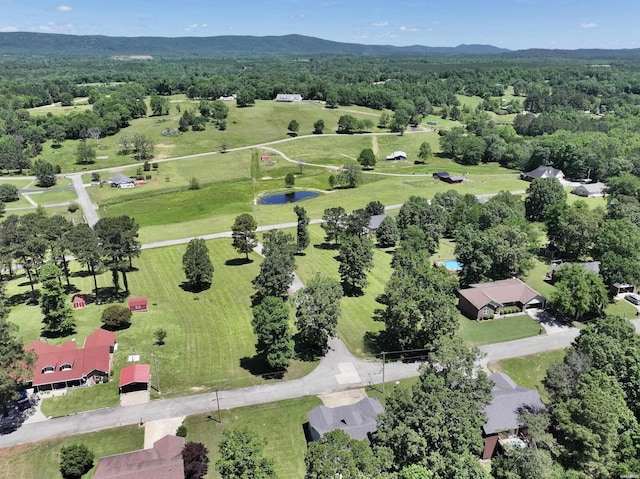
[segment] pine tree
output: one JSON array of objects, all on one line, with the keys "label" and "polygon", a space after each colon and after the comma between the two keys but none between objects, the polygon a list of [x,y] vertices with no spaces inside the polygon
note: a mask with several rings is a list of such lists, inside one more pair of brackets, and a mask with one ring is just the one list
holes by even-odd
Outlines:
[{"label": "pine tree", "polygon": [[42,268],[40,272],[39,278],[42,285],[40,293],[40,304],[41,310],[44,315],[43,322],[43,333],[50,336],[67,336],[75,331],[75,322],[72,315],[71,309],[68,303],[68,298],[60,282],[61,271],[54,263],[46,263]]}]

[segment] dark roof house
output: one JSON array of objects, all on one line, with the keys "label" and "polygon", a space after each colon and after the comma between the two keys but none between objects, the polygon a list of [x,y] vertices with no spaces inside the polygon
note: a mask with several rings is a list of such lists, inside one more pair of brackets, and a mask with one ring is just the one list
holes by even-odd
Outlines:
[{"label": "dark roof house", "polygon": [[381,215],[372,215],[369,219],[368,231],[371,233],[375,233],[375,232],[380,226],[383,220],[389,216],[390,215],[383,214],[379,214]]},{"label": "dark roof house", "polygon": [[134,180],[122,174],[119,173],[112,176],[112,185],[115,185],[116,187],[120,187],[123,185],[132,185],[134,184]]},{"label": "dark roof house", "polygon": [[536,179],[543,178],[556,178],[560,180],[564,179],[564,173],[560,170],[550,166],[539,166],[539,167],[529,172],[524,172],[520,174],[521,179],[528,181],[532,181]]},{"label": "dark roof house", "polygon": [[456,184],[464,182],[464,178],[460,176],[451,175],[447,172],[436,172],[431,176],[435,179],[438,179],[442,181],[446,182],[450,184]]},{"label": "dark roof house", "polygon": [[82,349],[77,349],[75,341],[68,341],[59,346],[52,345],[41,341],[35,341],[24,347],[28,350],[33,350],[38,357],[33,372],[32,386],[37,390],[60,389],[86,384],[90,380],[97,380],[110,374],[111,356],[116,346],[115,333],[103,329],[99,329],[88,336]]},{"label": "dark roof house", "polygon": [[574,264],[577,265],[582,266],[586,271],[590,271],[599,274],[600,272],[600,267],[601,263],[598,261],[579,263],[564,262],[560,261],[552,264],[551,268],[546,274],[544,279],[552,284],[557,281],[556,274],[559,270],[570,266]]},{"label": "dark roof house", "polygon": [[480,320],[487,316],[497,316],[503,308],[517,306],[522,312],[531,307],[544,308],[546,304],[547,299],[516,277],[508,279],[485,283],[471,284],[469,288],[458,290],[458,307],[465,315],[472,319]]},{"label": "dark roof house", "polygon": [[93,479],[138,479],[142,478],[165,479],[184,479],[184,465],[182,454],[184,447],[184,438],[171,435],[167,435],[155,442],[152,448],[115,455],[100,458]]},{"label": "dark roof house", "polygon": [[350,405],[331,408],[324,406],[319,406],[309,411],[307,415],[309,422],[309,430],[313,440],[319,440],[323,435],[336,429],[340,429],[347,433],[351,438],[360,440],[367,438],[369,434],[375,432],[377,428],[377,416],[385,411],[378,399],[372,398],[364,398],[358,402]]},{"label": "dark roof house", "polygon": [[490,459],[495,453],[498,445],[505,447],[512,445],[525,445],[524,439],[518,437],[522,425],[519,420],[519,414],[524,410],[540,410],[545,408],[537,391],[517,385],[509,376],[501,372],[497,372],[488,377],[494,384],[492,391],[492,399],[485,409],[487,420],[483,428],[483,435],[485,443],[482,459]]}]

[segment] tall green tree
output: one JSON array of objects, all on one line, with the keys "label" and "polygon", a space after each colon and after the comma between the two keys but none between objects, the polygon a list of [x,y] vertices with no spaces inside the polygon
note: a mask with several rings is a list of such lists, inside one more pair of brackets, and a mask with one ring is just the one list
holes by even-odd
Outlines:
[{"label": "tall green tree", "polygon": [[114,287],[118,293],[118,273],[122,273],[123,284],[126,292],[129,292],[128,279],[126,273],[132,266],[132,257],[139,256],[141,246],[138,240],[138,233],[139,227],[133,218],[126,215],[116,217],[108,217],[100,218],[94,226],[94,229],[101,243],[103,252],[106,257],[106,262],[112,273],[114,280]]},{"label": "tall green tree", "polygon": [[315,134],[323,134],[325,126],[324,120],[321,119],[317,119],[319,120],[315,121],[313,127],[314,127],[313,132]]},{"label": "tall green tree", "polygon": [[526,218],[531,221],[543,221],[545,217],[548,208],[554,204],[561,203],[566,201],[567,195],[560,181],[556,178],[538,178],[533,181],[527,190],[527,195],[525,199],[525,204]]},{"label": "tall green tree", "polygon": [[32,294],[35,300],[35,290],[34,283],[36,282],[38,272],[41,266],[45,262],[47,251],[47,241],[44,235],[44,217],[39,212],[23,215],[15,221],[9,221],[9,225],[15,226],[15,228],[11,233],[10,239],[13,256],[18,260],[28,276]]},{"label": "tall green tree", "polygon": [[567,319],[577,320],[584,318],[588,319],[601,315],[608,301],[607,292],[601,277],[593,271],[587,271],[581,264],[573,264],[556,270],[555,276],[558,280],[555,284],[555,289],[550,298],[554,308]]},{"label": "tall green tree", "polygon": [[253,307],[252,327],[257,337],[256,352],[263,357],[270,368],[276,370],[286,370],[295,355],[294,344],[289,325],[289,309],[281,297],[267,296],[259,303]]},{"label": "tall green tree", "polygon": [[94,230],[87,223],[79,223],[65,234],[70,250],[77,260],[88,269],[88,272],[93,276],[95,293],[98,297],[97,275],[101,266],[103,257],[102,250],[98,237]]},{"label": "tall green tree", "polygon": [[208,247],[203,239],[199,238],[194,238],[188,244],[182,259],[184,271],[188,282],[197,290],[208,288],[211,284],[213,277],[214,269],[210,259]]},{"label": "tall green tree", "polygon": [[300,126],[297,120],[294,119],[289,122],[288,127],[287,127],[292,137],[293,136],[297,136]]},{"label": "tall green tree", "polygon": [[294,297],[296,324],[301,340],[311,355],[323,355],[326,351],[329,338],[334,336],[341,310],[340,303],[343,293],[339,283],[332,279],[316,274],[305,287],[297,292]]},{"label": "tall green tree", "polygon": [[428,159],[432,157],[433,156],[432,149],[430,144],[426,142],[422,142],[419,148],[418,158],[421,160],[422,163],[426,163]]},{"label": "tall green tree", "polygon": [[561,250],[563,257],[569,260],[577,260],[590,256],[594,245],[595,238],[604,220],[604,211],[597,209],[592,210],[585,201],[579,200],[570,206],[564,206],[560,203],[548,208],[545,220],[548,238]]},{"label": "tall green tree", "polygon": [[248,260],[248,255],[257,245],[256,234],[257,224],[253,216],[247,213],[243,213],[236,218],[232,227],[232,236],[233,240],[232,244],[238,253],[245,254],[245,259]]},{"label": "tall green tree", "polygon": [[470,350],[456,337],[453,341],[444,342],[438,350],[430,354],[428,359],[420,368],[420,379],[411,387],[398,387],[387,397],[385,412],[379,417],[377,430],[373,437],[374,450],[392,453],[392,467],[397,470],[416,464],[434,472],[435,477],[450,479],[462,477],[486,477],[477,458],[483,448],[482,427],[485,422],[484,409],[491,399],[492,384],[477,363],[479,356],[478,350]]},{"label": "tall green tree", "polygon": [[383,219],[376,231],[376,238],[380,246],[384,248],[395,246],[399,239],[400,235],[399,231],[397,227],[395,218],[391,216],[387,216],[387,217]]},{"label": "tall green tree", "polygon": [[54,166],[50,163],[44,160],[36,160],[33,165],[32,172],[36,176],[38,181],[38,185],[42,187],[50,187],[55,185],[57,181],[55,174],[55,170]]},{"label": "tall green tree", "polygon": [[321,225],[325,232],[325,242],[329,242],[334,241],[334,244],[338,244],[340,237],[344,230],[346,221],[346,213],[344,207],[333,207],[325,209],[322,218],[323,222]]},{"label": "tall green tree", "polygon": [[60,283],[61,270],[53,263],[46,263],[41,267],[39,278],[41,285],[39,303],[44,316],[42,330],[45,335],[54,337],[63,336],[67,336],[75,331],[75,322],[72,315],[71,309],[68,303],[68,297]]},{"label": "tall green tree", "polygon": [[0,283],[0,404],[2,408],[4,417],[8,416],[10,402],[19,398],[19,388],[26,386],[26,382],[31,375],[36,358],[33,352],[24,350],[21,338],[16,334],[18,327],[7,320],[9,309],[6,303],[5,283]]},{"label": "tall green tree", "polygon": [[82,444],[70,444],[72,445],[62,447],[60,451],[60,470],[61,474],[64,479],[79,479],[93,468],[94,452]]},{"label": "tall green tree", "polygon": [[627,219],[604,220],[603,225],[596,234],[594,243],[593,256],[601,261],[600,272],[606,285],[611,286],[615,283],[640,284],[640,228]]},{"label": "tall green tree", "polygon": [[337,180],[338,184],[342,187],[350,188],[354,188],[359,185],[363,182],[362,168],[359,164],[354,162],[344,164],[337,175]]},{"label": "tall green tree", "polygon": [[374,169],[376,162],[376,156],[371,148],[366,148],[361,151],[359,155],[357,160],[360,165],[365,169]]},{"label": "tall green tree", "polygon": [[309,222],[309,218],[304,207],[297,205],[294,208],[294,212],[297,217],[296,240],[296,247],[297,253],[301,253],[310,243],[310,235],[308,229]]},{"label": "tall green tree", "polygon": [[219,458],[216,462],[216,468],[223,479],[241,479],[245,478],[260,479],[275,479],[276,475],[273,461],[263,456],[265,441],[259,438],[247,428],[228,429],[223,432],[223,436],[219,446]]},{"label": "tall green tree", "polygon": [[167,97],[154,94],[150,98],[150,107],[152,111],[152,116],[163,116],[169,114],[169,100]]},{"label": "tall green tree", "polygon": [[343,288],[346,294],[350,296],[358,296],[362,294],[368,283],[367,275],[373,265],[373,244],[372,240],[365,236],[349,235],[345,235],[341,241],[338,260],[340,264],[338,270]]},{"label": "tall green tree", "polygon": [[296,248],[292,236],[279,230],[272,230],[264,234],[264,240],[262,252],[264,259],[260,267],[260,271],[257,277],[252,282],[256,291],[255,297],[259,299],[269,296],[274,296],[282,298],[286,297],[288,290],[292,283],[295,267],[295,255]]},{"label": "tall green tree", "polygon": [[78,144],[76,150],[76,163],[81,164],[91,164],[95,163],[96,159],[96,152],[95,148],[93,144],[86,141],[86,139],[82,139]]},{"label": "tall green tree", "polygon": [[425,243],[424,247],[431,253],[435,252],[446,227],[448,213],[445,209],[425,198],[416,196],[411,196],[402,206],[397,217],[397,224],[401,234],[411,225],[416,226],[424,232]]}]

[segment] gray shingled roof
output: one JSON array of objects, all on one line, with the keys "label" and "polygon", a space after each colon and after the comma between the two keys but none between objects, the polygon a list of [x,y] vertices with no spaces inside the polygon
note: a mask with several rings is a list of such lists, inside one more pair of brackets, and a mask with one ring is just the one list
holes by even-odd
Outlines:
[{"label": "gray shingled roof", "polygon": [[487,421],[483,427],[483,429],[486,435],[494,434],[503,431],[518,429],[520,426],[518,419],[519,412],[525,407],[530,407],[537,410],[544,409],[545,407],[537,391],[517,385],[507,374],[497,372],[488,377],[495,383],[492,392],[493,400],[485,407],[485,413],[487,417]]},{"label": "gray shingled roof", "polygon": [[370,231],[374,231],[378,229],[383,220],[389,216],[390,215],[383,214],[379,214],[381,215],[372,215],[369,220],[369,223],[368,228]]},{"label": "gray shingled roof", "polygon": [[377,428],[377,416],[385,410],[377,398],[365,398],[354,404],[333,408],[329,408],[325,406],[318,406],[307,413],[310,427],[316,430],[320,436],[337,429],[341,429],[354,439],[363,439],[367,438],[369,433],[374,432]]},{"label": "gray shingled roof", "polygon": [[554,178],[552,177],[564,178],[564,175],[562,171],[553,167],[549,166],[540,166],[535,169],[529,172],[524,173],[525,177],[537,179],[540,178]]},{"label": "gray shingled roof", "polygon": [[118,184],[133,183],[134,181],[130,178],[122,174],[117,174],[113,175],[112,180],[113,184]]}]

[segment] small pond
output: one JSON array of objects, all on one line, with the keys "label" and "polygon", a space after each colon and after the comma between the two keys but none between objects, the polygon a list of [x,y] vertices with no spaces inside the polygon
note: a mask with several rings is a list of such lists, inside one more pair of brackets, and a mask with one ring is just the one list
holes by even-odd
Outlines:
[{"label": "small pond", "polygon": [[264,205],[275,205],[291,203],[297,202],[306,199],[316,197],[321,194],[317,192],[307,191],[292,191],[292,192],[272,194],[266,195],[262,197],[258,200],[258,203]]}]

